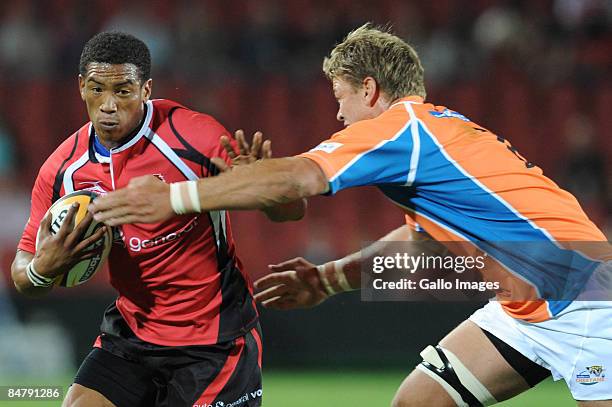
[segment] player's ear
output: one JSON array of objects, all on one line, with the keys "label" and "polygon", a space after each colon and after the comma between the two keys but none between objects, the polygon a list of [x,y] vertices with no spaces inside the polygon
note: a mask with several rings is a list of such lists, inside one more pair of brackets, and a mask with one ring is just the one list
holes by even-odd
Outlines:
[{"label": "player's ear", "polygon": [[152,90],[152,79],[148,79],[143,85],[141,89],[142,94],[141,95],[144,102],[147,102],[150,98]]},{"label": "player's ear", "polygon": [[374,78],[368,76],[364,79],[362,84],[363,88],[363,94],[366,104],[370,107],[374,106],[378,100],[380,93],[380,89],[378,84]]},{"label": "player's ear", "polygon": [[78,76],[79,89],[82,100],[85,101],[85,81],[82,75],[80,73]]}]

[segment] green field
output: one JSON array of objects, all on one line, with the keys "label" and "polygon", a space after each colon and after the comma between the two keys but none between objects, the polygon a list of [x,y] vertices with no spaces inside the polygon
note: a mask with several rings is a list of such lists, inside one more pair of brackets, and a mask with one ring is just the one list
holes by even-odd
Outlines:
[{"label": "green field", "polygon": [[[389,372],[371,373],[363,372],[341,373],[315,372],[283,372],[274,371],[265,373],[264,380],[264,406],[269,407],[326,407],[365,406],[369,407],[380,406],[389,406],[394,393],[405,376],[404,372]],[[534,389],[509,401],[497,405],[505,407],[546,407],[550,406],[563,407],[576,405],[563,382],[555,382],[551,380],[542,383]]]},{"label": "green field", "polygon": [[[396,371],[388,372],[368,372],[360,371],[350,372],[288,371],[273,370],[264,373],[264,407],[342,407],[365,406],[369,407],[388,406],[395,391],[404,377],[404,373]],[[563,382],[546,381],[530,391],[510,401],[498,404],[504,407],[557,407],[576,406]],[[71,381],[71,376],[63,376],[62,380],[54,379],[2,380],[1,384],[40,385],[65,385]],[[14,402],[0,401],[0,407],[58,407],[60,402],[30,402],[26,401]]]}]

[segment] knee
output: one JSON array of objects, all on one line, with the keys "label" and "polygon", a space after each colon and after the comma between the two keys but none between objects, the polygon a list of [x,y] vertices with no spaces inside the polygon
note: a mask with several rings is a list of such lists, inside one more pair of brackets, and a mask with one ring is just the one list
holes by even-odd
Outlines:
[{"label": "knee", "polygon": [[418,405],[416,404],[408,398],[404,397],[402,397],[398,394],[396,394],[391,403],[391,407],[413,407]]},{"label": "knee", "polygon": [[398,389],[391,403],[391,407],[422,407],[426,406],[445,407],[456,407],[457,405],[454,401],[441,385],[419,369],[415,369],[402,383]]},{"label": "knee", "polygon": [[[427,386],[414,386],[414,375],[405,380],[397,391],[391,403],[391,407],[411,407],[436,406],[447,406],[439,397],[435,397],[437,393],[431,392]],[[415,388],[420,388],[420,391],[414,391]]]},{"label": "knee", "polygon": [[391,407],[422,407],[426,406],[447,407],[455,407],[457,406],[454,401],[447,396],[444,392],[428,393],[409,393],[398,391],[391,403]]}]

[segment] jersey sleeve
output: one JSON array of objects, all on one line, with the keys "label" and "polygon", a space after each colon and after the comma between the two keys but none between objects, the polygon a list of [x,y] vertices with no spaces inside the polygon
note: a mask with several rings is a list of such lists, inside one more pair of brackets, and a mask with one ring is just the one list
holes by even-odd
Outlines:
[{"label": "jersey sleeve", "polygon": [[400,120],[390,120],[386,116],[379,119],[368,120],[356,123],[337,133],[311,150],[300,155],[314,161],[320,166],[327,177],[329,184],[329,193],[333,194],[346,188],[369,185],[394,184],[403,185],[410,181],[411,166],[417,161],[411,156],[414,150],[412,133],[409,121],[404,118]]},{"label": "jersey sleeve", "polygon": [[[217,140],[212,157],[211,158],[218,157],[222,158],[230,167],[232,164],[232,160],[225,149],[221,144],[219,140]],[[220,129],[224,129],[222,130],[226,133],[222,133],[229,138],[231,146],[235,152],[239,152],[237,140],[218,122],[217,123]],[[215,174],[217,173],[215,170]]]},{"label": "jersey sleeve", "polygon": [[192,159],[200,164],[200,176],[204,177],[218,174],[217,167],[209,161],[215,157],[220,157],[224,159],[226,163],[231,164],[231,159],[219,141],[222,135],[229,137],[233,147],[237,150],[237,143],[224,126],[211,116],[186,109],[177,109],[173,115],[173,117],[176,135],[181,138],[183,143],[191,152]]},{"label": "jersey sleeve", "polygon": [[[225,149],[220,142],[220,137],[225,136],[229,138],[234,151],[238,151],[238,146],[236,141],[234,138],[223,125],[211,116],[200,114],[200,118],[202,129],[202,133],[209,135],[208,139],[209,143],[202,145],[201,149],[201,153],[210,157],[210,158],[221,157],[227,164],[231,166],[231,159]],[[217,175],[216,165],[212,164],[210,165],[214,168],[209,175]]]},{"label": "jersey sleeve", "polygon": [[52,203],[52,184],[45,170],[45,166],[42,167],[37,177],[32,190],[30,215],[21,238],[18,245],[18,249],[34,254],[36,251],[36,238],[40,223],[45,214]]}]

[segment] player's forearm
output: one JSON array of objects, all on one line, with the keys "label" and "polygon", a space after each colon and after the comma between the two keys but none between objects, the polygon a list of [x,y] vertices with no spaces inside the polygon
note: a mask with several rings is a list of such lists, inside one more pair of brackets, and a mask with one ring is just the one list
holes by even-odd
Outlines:
[{"label": "player's forearm", "polygon": [[19,250],[17,253],[11,267],[11,276],[18,292],[27,296],[36,297],[43,295],[51,291],[52,287],[35,287],[27,276],[26,270],[28,265],[34,258],[34,254]]},{"label": "player's forearm", "polygon": [[207,212],[219,210],[237,210],[260,209],[281,205],[308,197],[327,192],[328,188],[327,178],[319,166],[310,159],[298,157],[268,159],[240,167],[215,177],[210,177],[194,181],[178,182],[167,184],[153,176],[134,177],[125,188],[112,192],[100,197],[89,206],[89,211],[94,214],[94,220],[113,226],[130,223],[154,223],[169,219],[176,215]]},{"label": "player's forearm", "polygon": [[332,289],[336,292],[347,291],[347,287],[342,287],[342,277],[338,278],[339,273],[343,273],[351,289],[359,289],[361,286],[362,263],[364,259],[370,258],[385,248],[387,242],[410,241],[417,241],[422,239],[417,232],[413,230],[406,225],[404,225],[387,234],[376,242],[360,251],[353,253],[342,258],[325,264],[321,266],[323,272],[328,273],[328,281]]},{"label": "player's forearm", "polygon": [[225,209],[260,209],[283,205],[304,198],[327,192],[327,181],[317,164],[305,158],[291,157],[286,158],[263,160],[250,165],[239,168],[229,173],[222,174],[216,177],[203,179],[198,181],[198,192],[201,210],[206,211]]}]

